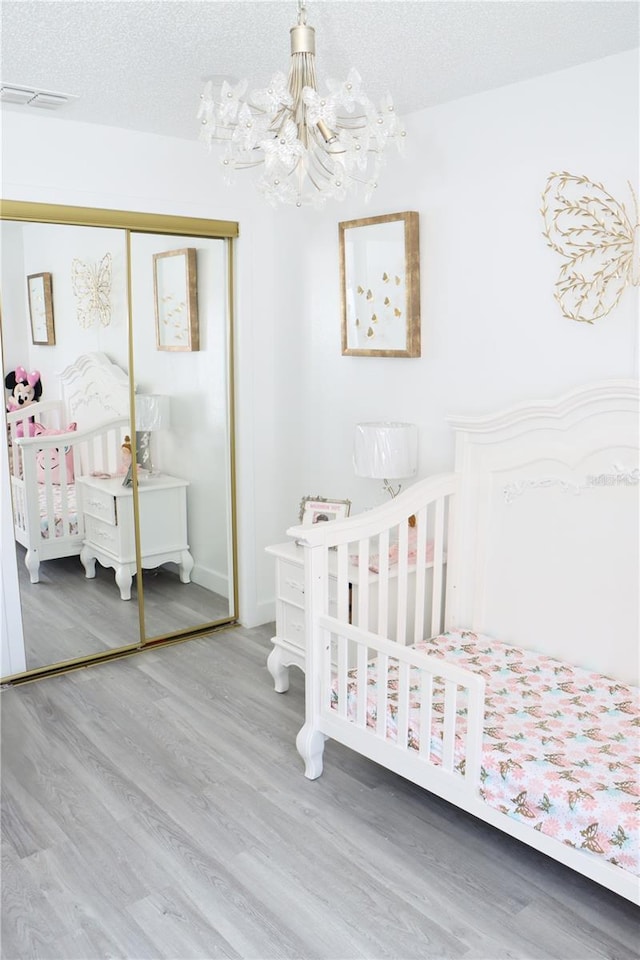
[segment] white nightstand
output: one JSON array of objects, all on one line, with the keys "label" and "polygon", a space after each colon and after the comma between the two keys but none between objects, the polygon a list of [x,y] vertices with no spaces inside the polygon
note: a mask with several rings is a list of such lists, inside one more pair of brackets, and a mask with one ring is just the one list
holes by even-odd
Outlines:
[{"label": "white nightstand", "polygon": [[[273,678],[276,692],[286,692],[289,685],[288,668],[293,665],[304,671],[305,665],[304,548],[292,541],[267,547],[266,552],[276,558],[276,635],[272,638],[273,648],[267,660],[267,667]],[[351,564],[349,568],[349,580],[351,588],[351,608],[355,613],[358,603],[358,586],[361,576],[359,566]],[[368,571],[370,616],[374,616],[373,610],[377,611],[377,574]],[[330,564],[329,601],[330,605],[336,594],[336,581],[331,575],[331,555]],[[395,598],[391,595],[389,599],[389,622],[394,623],[396,615]],[[413,591],[415,587],[415,576],[410,566],[408,578],[408,590]],[[413,629],[413,614],[411,608],[407,613],[407,634]],[[389,574],[394,579],[395,570]],[[391,639],[395,638],[392,630]]]},{"label": "white nightstand", "polygon": [[[136,572],[136,554],[132,488],[123,486],[123,477],[99,478],[85,476],[76,479],[77,507],[83,513],[85,537],[80,557],[88,578],[95,578],[95,561],[115,569],[115,578],[122,600],[130,600],[132,577]],[[188,548],[186,494],[189,481],[164,475],[140,478],[138,486],[142,568],[155,568],[166,562],[174,562],[179,565],[180,581],[189,583],[194,562]]]}]

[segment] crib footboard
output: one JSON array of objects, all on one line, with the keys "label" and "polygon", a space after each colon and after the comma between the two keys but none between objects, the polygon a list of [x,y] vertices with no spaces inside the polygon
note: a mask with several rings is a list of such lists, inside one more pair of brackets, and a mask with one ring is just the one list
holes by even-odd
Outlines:
[{"label": "crib footboard", "polygon": [[330,737],[420,785],[456,803],[477,797],[479,791],[484,710],[484,678],[450,663],[352,626],[330,616],[320,616],[317,621],[319,648],[312,708],[296,743],[306,765],[306,775],[313,780],[322,773],[322,745],[326,737]]}]

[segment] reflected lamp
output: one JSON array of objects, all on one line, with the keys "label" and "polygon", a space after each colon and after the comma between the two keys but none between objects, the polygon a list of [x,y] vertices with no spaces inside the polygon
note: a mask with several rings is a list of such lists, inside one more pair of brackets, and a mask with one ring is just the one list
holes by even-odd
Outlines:
[{"label": "reflected lamp", "polygon": [[139,394],[135,396],[136,428],[136,439],[137,461],[139,465],[153,475],[158,473],[153,464],[151,438],[153,433],[160,430],[166,430],[170,428],[170,400],[168,396]]},{"label": "reflected lamp", "polygon": [[398,422],[369,422],[355,424],[353,459],[355,472],[357,476],[384,480],[383,487],[393,498],[402,490],[400,482],[394,490],[391,481],[409,478],[417,472],[417,453],[418,447],[417,428],[414,424]]}]

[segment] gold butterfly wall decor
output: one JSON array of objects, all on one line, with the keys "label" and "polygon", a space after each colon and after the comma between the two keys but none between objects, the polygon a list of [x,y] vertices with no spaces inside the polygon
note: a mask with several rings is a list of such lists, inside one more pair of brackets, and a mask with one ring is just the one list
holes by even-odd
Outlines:
[{"label": "gold butterfly wall decor", "polygon": [[564,316],[575,321],[590,323],[605,316],[615,308],[627,286],[640,284],[639,220],[636,194],[629,183],[635,209],[633,215],[598,182],[564,171],[549,175],[542,197],[543,233],[550,247],[563,258],[554,295]]},{"label": "gold butterfly wall decor", "polygon": [[78,321],[81,327],[87,328],[96,323],[105,327],[110,325],[111,319],[111,303],[112,257],[110,253],[106,253],[96,264],[87,263],[76,258],[72,261],[72,287],[77,303],[77,313]]},{"label": "gold butterfly wall decor", "polygon": [[[370,287],[366,288],[361,284],[357,284],[356,289],[358,296],[366,302],[358,305],[358,309],[364,309],[368,312],[374,310],[370,314],[366,331],[367,340],[373,340],[376,336],[376,325],[393,320],[397,321],[402,317],[403,311],[394,304],[390,296],[385,293],[376,283],[375,292]],[[403,283],[401,277],[395,274],[391,275],[384,270],[380,278],[383,284],[388,284],[392,282],[398,287]],[[361,322],[360,316],[355,317],[355,326],[360,328]],[[395,294],[400,298],[398,302],[402,302],[403,291],[399,291]]]}]

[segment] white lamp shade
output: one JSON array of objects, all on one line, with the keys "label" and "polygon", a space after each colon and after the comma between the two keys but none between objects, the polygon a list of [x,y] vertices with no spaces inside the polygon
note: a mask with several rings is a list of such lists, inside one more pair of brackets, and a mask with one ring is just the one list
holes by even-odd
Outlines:
[{"label": "white lamp shade", "polygon": [[418,441],[416,424],[388,422],[357,423],[355,429],[353,459],[356,476],[381,479],[401,479],[413,476],[417,469],[417,453]]},{"label": "white lamp shade", "polygon": [[151,395],[141,394],[135,396],[136,424],[136,430],[140,432],[156,431],[170,428],[170,400],[168,396],[162,395]]}]

